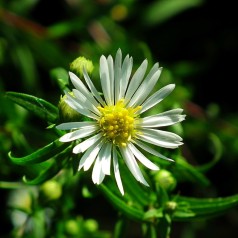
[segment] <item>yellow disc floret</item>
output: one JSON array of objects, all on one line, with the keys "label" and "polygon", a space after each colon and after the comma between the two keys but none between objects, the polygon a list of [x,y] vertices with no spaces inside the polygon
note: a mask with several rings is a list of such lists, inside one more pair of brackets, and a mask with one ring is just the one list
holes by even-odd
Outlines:
[{"label": "yellow disc floret", "polygon": [[126,109],[123,98],[116,103],[116,105],[112,105],[103,107],[98,107],[98,108],[102,115],[101,116],[99,120],[99,124],[104,137],[109,141],[119,146],[126,146],[127,144],[135,134],[136,132],[134,124],[135,124],[135,119],[138,115],[137,111],[138,112],[141,108],[141,105],[134,108],[130,107],[127,108]]}]

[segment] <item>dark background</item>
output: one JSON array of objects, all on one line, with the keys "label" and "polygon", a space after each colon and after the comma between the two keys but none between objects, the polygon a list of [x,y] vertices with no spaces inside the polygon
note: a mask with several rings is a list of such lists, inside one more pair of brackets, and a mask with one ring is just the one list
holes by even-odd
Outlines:
[{"label": "dark background", "polygon": [[[49,100],[57,104],[59,97],[56,83],[50,79],[49,73],[51,69],[58,67],[69,68],[69,62],[80,55],[85,55],[97,63],[99,56],[110,53],[114,55],[118,47],[132,55],[135,63],[139,64],[144,57],[140,44],[143,43],[149,51],[154,61],[159,61],[164,68],[169,70],[176,82],[187,90],[189,103],[184,104],[188,116],[185,125],[185,148],[189,147],[192,155],[189,159],[191,163],[200,164],[206,161],[211,155],[211,151],[207,147],[206,130],[217,134],[223,145],[223,155],[221,160],[207,175],[212,182],[212,186],[204,189],[187,183],[181,184],[178,190],[187,195],[195,196],[202,195],[227,196],[238,193],[237,180],[238,127],[237,118],[237,72],[238,38],[237,13],[236,2],[231,0],[223,1],[202,1],[197,6],[185,9],[164,20],[153,23],[146,21],[147,10],[157,1],[117,1],[128,6],[128,15],[120,21],[110,18],[111,8],[117,4],[113,1],[84,1],[74,5],[74,1],[54,1],[40,0],[34,5],[25,7],[14,1],[0,1],[0,38],[1,46],[0,69],[0,78],[1,94],[7,91],[16,91],[32,94]],[[189,223],[175,223],[172,231],[171,238],[176,237],[215,237],[219,238],[228,237],[237,237],[238,214],[236,209],[220,217],[212,220]],[[6,144],[2,147],[1,160],[0,180],[9,180],[13,181],[20,178],[18,171],[14,170],[6,157],[8,150],[13,148],[20,149],[14,143],[10,142],[12,138],[6,132],[4,126],[1,126],[2,137]],[[2,206],[0,213],[1,232],[4,236],[12,229],[6,208],[9,190],[1,190],[0,202]],[[100,33],[96,38],[91,35],[90,30],[95,22],[99,22],[105,27],[107,34]],[[52,36],[48,33],[53,25],[65,21],[70,23],[65,29]],[[10,109],[0,108],[2,125],[6,125]],[[216,105],[216,118],[206,117],[211,105]],[[110,216],[115,217],[114,211],[104,214],[106,222],[110,220]],[[41,123],[34,116],[27,119],[32,123]],[[22,54],[32,63],[25,66],[23,61]],[[37,131],[28,131],[27,134],[37,135]],[[190,123],[198,127],[195,131],[191,129]],[[203,124],[198,139],[199,123]],[[101,201],[101,205],[107,207],[106,201]]]}]

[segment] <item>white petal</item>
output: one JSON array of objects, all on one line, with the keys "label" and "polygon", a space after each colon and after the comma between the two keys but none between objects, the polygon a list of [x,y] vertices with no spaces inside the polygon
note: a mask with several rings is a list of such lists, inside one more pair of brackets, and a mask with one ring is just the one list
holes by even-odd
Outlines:
[{"label": "white petal", "polygon": [[85,80],[92,93],[97,100],[97,101],[101,103],[101,105],[105,105],[105,103],[95,87],[90,78],[86,70],[84,69],[83,68],[83,72]]},{"label": "white petal", "polygon": [[131,58],[129,58],[129,55],[127,55],[123,62],[122,67],[122,77],[120,83],[120,89],[119,98],[123,98],[125,97],[125,93],[129,82],[129,80],[131,73],[133,64],[133,60],[131,56]]},{"label": "white petal", "polygon": [[142,134],[137,134],[138,139],[140,139],[149,143],[166,148],[176,148],[184,143],[180,142],[182,141],[182,138],[176,134],[175,134],[171,132],[164,131],[152,129],[143,129],[141,130]]},{"label": "white petal", "polygon": [[114,172],[116,180],[117,185],[122,195],[124,195],[124,191],[122,183],[119,169],[119,165],[117,156],[117,152],[115,147],[113,147],[113,162]]},{"label": "white petal", "polygon": [[75,146],[73,149],[73,153],[78,154],[78,153],[82,153],[87,150],[87,149],[93,145],[101,138],[102,138],[102,134],[100,133],[98,134],[94,135],[96,136],[91,137]]},{"label": "white petal", "polygon": [[141,127],[159,127],[172,125],[182,121],[185,119],[185,115],[180,115],[183,110],[181,109],[175,109],[168,111],[155,115],[154,115],[139,119],[138,122],[138,126]]},{"label": "white petal", "polygon": [[120,86],[121,76],[122,78],[121,73],[122,75],[121,69],[122,53],[120,49],[117,52],[115,59],[115,63],[114,67],[115,73],[115,82],[114,80],[115,86],[114,85],[115,94],[115,103],[119,100]]},{"label": "white petal", "polygon": [[70,72],[69,73],[71,81],[77,90],[81,92],[85,97],[87,97],[90,102],[96,106],[98,105],[96,104],[98,104],[94,98],[91,94],[91,93],[86,87],[84,84],[74,73]]},{"label": "white petal", "polygon": [[95,184],[100,184],[103,180],[105,176],[105,173],[103,171],[103,167],[102,169],[103,164],[103,160],[104,152],[106,149],[106,144],[104,144],[99,152],[95,163],[94,166],[92,174],[92,179]]},{"label": "white petal", "polygon": [[74,95],[77,99],[78,102],[82,105],[83,105],[83,107],[91,111],[95,114],[99,116],[101,115],[101,114],[97,108],[98,104],[96,106],[90,102],[88,97],[85,97],[82,93],[75,89],[72,90]]},{"label": "white petal", "polygon": [[77,99],[68,94],[67,95],[66,93],[67,97],[65,101],[71,108],[75,110],[81,114],[93,119],[96,119],[96,121],[99,117],[95,114],[91,112],[85,108],[77,101]]},{"label": "white petal", "polygon": [[152,170],[159,170],[159,167],[153,163],[142,154],[132,143],[129,143],[128,146],[131,151],[140,162],[148,168]]},{"label": "white petal", "polygon": [[101,84],[104,96],[105,99],[108,105],[112,105],[111,85],[108,66],[107,60],[103,54],[100,59],[100,76]]},{"label": "white petal", "polygon": [[154,87],[160,76],[162,69],[163,68],[159,68],[158,70],[154,72],[154,73],[151,77],[147,77],[140,86],[135,93],[131,99],[128,105],[129,106],[137,106],[142,104],[143,102],[154,88]]},{"label": "white petal", "polygon": [[132,153],[127,147],[121,147],[119,148],[123,157],[123,158],[129,169],[133,175],[137,180],[138,181],[142,183],[147,186],[149,186],[149,185],[144,178],[136,161],[133,154]]},{"label": "white petal", "polygon": [[59,140],[59,141],[64,142],[68,142],[72,141],[89,136],[89,135],[93,134],[98,130],[98,126],[87,126],[89,127],[82,128],[72,132],[66,134],[62,136]]},{"label": "white petal", "polygon": [[141,106],[142,106],[142,110],[139,112],[142,113],[146,111],[152,107],[159,103],[172,92],[175,87],[175,84],[171,84],[162,88],[156,92],[145,101]]},{"label": "white petal", "polygon": [[111,159],[111,155],[112,145],[111,143],[107,143],[105,147],[104,154],[103,152],[102,158],[103,156],[102,161],[102,169],[104,173],[104,174],[109,175],[110,175]]},{"label": "white petal", "polygon": [[110,91],[111,99],[111,103],[114,104],[114,70],[113,66],[114,68],[113,59],[111,55],[107,58],[108,68],[109,73],[110,85]]},{"label": "white petal", "polygon": [[140,147],[144,150],[151,154],[163,159],[173,162],[175,161],[171,159],[166,157],[157,151],[152,148],[148,146],[142,142],[138,140],[133,140],[135,141],[131,141]]},{"label": "white petal", "polygon": [[135,92],[139,86],[141,82],[142,81],[146,71],[148,65],[148,61],[146,60],[144,60],[135,73],[130,81],[130,83],[127,90],[125,98],[126,103],[127,102],[129,102],[132,96]]},{"label": "white petal", "polygon": [[103,144],[103,142],[102,141],[98,142],[99,141],[95,142],[95,144],[90,147],[84,154],[81,159],[79,165],[78,170],[81,170],[82,167],[84,167],[84,171],[87,171],[91,166],[98,154]]},{"label": "white petal", "polygon": [[97,156],[93,169],[92,174],[92,180],[94,184],[98,184],[99,178],[102,171],[102,169],[101,162],[99,156]]},{"label": "white petal", "polygon": [[88,90],[83,83],[74,73],[70,72],[69,73],[70,79],[72,83],[75,87],[77,89],[82,92],[84,92],[84,94],[88,94],[89,92]]},{"label": "white petal", "polygon": [[75,129],[88,126],[97,125],[97,122],[91,121],[86,121],[84,122],[71,122],[63,123],[59,125],[56,126],[57,129],[62,130],[68,130]]}]

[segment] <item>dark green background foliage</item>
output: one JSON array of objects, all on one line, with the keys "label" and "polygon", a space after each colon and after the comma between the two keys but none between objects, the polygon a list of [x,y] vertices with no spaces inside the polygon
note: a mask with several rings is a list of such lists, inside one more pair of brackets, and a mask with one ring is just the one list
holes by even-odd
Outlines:
[{"label": "dark green background foliage", "polygon": [[[134,0],[60,0],[56,1],[42,0],[0,0],[0,186],[1,190],[0,237],[112,237],[113,232],[116,237],[142,237],[142,232],[148,237],[157,237],[156,232],[158,227],[160,236],[165,238],[172,218],[171,238],[230,237],[237,237],[238,211],[236,206],[238,202],[237,170],[238,164],[238,114],[236,81],[237,77],[238,35],[235,1],[177,0],[138,1]],[[184,144],[181,149],[172,152],[161,151],[176,159],[176,166],[159,160],[160,166],[170,171],[177,181],[177,186],[171,192],[152,186],[151,190],[138,185],[125,170],[120,171],[127,182],[123,180],[127,194],[123,199],[117,192],[110,178],[99,188],[93,185],[89,173],[82,173],[72,176],[72,167],[77,167],[78,160],[67,155],[72,150],[69,145],[59,145],[57,141],[60,132],[48,127],[51,123],[60,123],[57,106],[61,96],[66,88],[65,79],[71,62],[80,55],[93,61],[95,68],[91,78],[98,79],[98,62],[101,55],[115,55],[118,48],[121,48],[124,56],[129,53],[133,57],[135,70],[146,57],[151,65],[158,61],[164,69],[158,84],[158,88],[169,83],[176,83],[176,89],[160,107],[162,111],[172,107],[183,107],[187,116],[181,126],[173,127],[172,130],[184,137]],[[172,216],[164,204],[162,209],[150,209],[144,214],[144,207],[148,208],[150,203],[160,205],[172,200],[177,202],[178,206]],[[42,183],[54,176],[56,183],[49,190],[62,192],[55,201],[44,189]],[[16,212],[29,215],[29,221],[20,228],[14,227],[12,215]],[[24,190],[28,195],[29,203],[15,205],[13,197],[23,198]],[[161,200],[154,196],[152,190],[160,193]],[[132,199],[136,200],[134,205],[128,204]],[[34,150],[43,149],[35,155]],[[146,170],[150,177],[155,176]],[[154,219],[159,222],[150,222]],[[20,161],[17,157],[23,157]]]}]

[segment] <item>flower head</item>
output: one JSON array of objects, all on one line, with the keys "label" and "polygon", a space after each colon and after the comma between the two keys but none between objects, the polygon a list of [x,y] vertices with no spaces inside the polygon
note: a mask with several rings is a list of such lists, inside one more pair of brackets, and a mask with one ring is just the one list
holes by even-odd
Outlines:
[{"label": "flower head", "polygon": [[135,73],[131,76],[133,62],[131,57],[127,55],[122,62],[122,52],[119,48],[114,61],[112,56],[101,56],[100,61],[100,78],[103,94],[103,98],[98,92],[85,69],[83,73],[86,85],[73,73],[69,72],[70,78],[74,86],[73,95],[67,94],[66,102],[69,106],[90,119],[87,121],[62,123],[56,127],[61,130],[71,130],[60,138],[61,142],[79,141],[73,149],[73,154],[83,153],[79,165],[79,171],[83,168],[85,172],[94,164],[92,175],[92,179],[95,184],[100,184],[106,176],[111,174],[111,160],[113,165],[116,182],[121,193],[125,194],[120,176],[118,159],[122,158],[125,163],[137,181],[149,186],[140,169],[137,160],[151,170],[159,170],[159,167],[148,159],[141,151],[141,150],[164,159],[170,160],[148,145],[149,144],[166,148],[176,148],[182,144],[182,138],[176,134],[158,129],[158,128],[175,124],[184,120],[185,115],[182,115],[182,109],[174,109],[154,115],[143,117],[143,113],[161,102],[165,97],[171,93],[175,86],[174,84],[167,85],[154,93],[150,95],[161,74],[162,69],[157,62],[145,77],[148,62],[145,59]]}]

